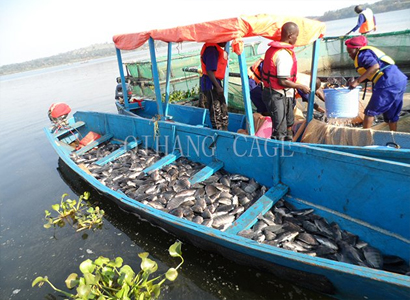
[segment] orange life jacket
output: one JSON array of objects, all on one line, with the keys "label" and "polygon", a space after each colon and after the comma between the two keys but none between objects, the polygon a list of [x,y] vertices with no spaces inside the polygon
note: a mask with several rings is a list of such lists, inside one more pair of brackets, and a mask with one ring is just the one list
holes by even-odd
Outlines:
[{"label": "orange life jacket", "polygon": [[375,28],[374,16],[372,10],[368,8],[361,12],[365,18],[365,22],[360,26],[359,32],[363,34],[363,33],[367,33],[374,30]]},{"label": "orange life jacket", "polygon": [[204,52],[207,47],[212,47],[210,46],[216,47],[217,50],[219,55],[218,56],[217,69],[214,73],[215,77],[220,80],[221,80],[225,77],[225,73],[228,61],[228,59],[226,51],[219,46],[218,44],[214,43],[205,43],[202,48],[201,53],[201,62],[202,74],[207,75],[206,66],[202,58]]},{"label": "orange life jacket", "polygon": [[262,58],[261,58],[257,60],[252,66],[248,68],[248,76],[249,78],[254,80],[256,84],[259,84],[261,81],[261,73],[259,67],[263,60]]},{"label": "orange life jacket", "polygon": [[290,53],[292,57],[293,61],[293,65],[291,71],[290,77],[286,79],[296,83],[297,67],[297,63],[296,56],[293,50],[294,46],[286,43],[274,41],[269,44],[270,48],[266,52],[263,66],[262,71],[262,81],[265,87],[271,88],[276,90],[285,89],[285,87],[279,84],[277,75],[276,56],[277,52],[284,49]]}]

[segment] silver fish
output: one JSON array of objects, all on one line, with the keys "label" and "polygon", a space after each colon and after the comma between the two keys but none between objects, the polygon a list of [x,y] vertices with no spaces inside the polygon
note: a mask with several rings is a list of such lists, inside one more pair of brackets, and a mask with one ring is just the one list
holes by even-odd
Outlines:
[{"label": "silver fish", "polygon": [[195,197],[191,196],[187,197],[179,197],[175,198],[175,197],[170,200],[167,205],[166,208],[170,210],[174,209],[178,207],[185,202],[192,200],[195,200]]}]

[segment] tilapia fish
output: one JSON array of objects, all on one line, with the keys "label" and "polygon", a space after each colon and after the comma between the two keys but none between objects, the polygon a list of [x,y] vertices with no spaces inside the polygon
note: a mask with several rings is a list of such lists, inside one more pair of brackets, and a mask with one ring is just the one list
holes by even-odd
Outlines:
[{"label": "tilapia fish", "polygon": [[255,201],[266,192],[267,188],[261,185],[254,180],[238,174],[230,174],[222,170],[217,172],[202,182],[191,185],[190,178],[205,166],[191,161],[185,158],[180,158],[173,163],[156,170],[152,170],[147,175],[142,171],[160,159],[162,155],[150,149],[133,149],[120,156],[115,160],[99,167],[94,162],[118,149],[120,145],[103,144],[99,148],[77,157],[72,157],[75,162],[83,164],[92,171],[92,175],[109,188],[123,192],[127,196],[147,205],[202,225],[215,228],[223,231],[227,228]]},{"label": "tilapia fish", "polygon": [[[135,148],[126,152],[115,160],[100,166],[94,163],[118,149],[121,145],[106,143],[82,155],[71,154],[73,161],[86,167],[96,179],[109,188],[120,191],[129,197],[159,210],[165,211],[177,217],[186,219],[198,224],[223,231],[230,227],[244,211],[266,192],[267,187],[261,185],[253,179],[239,174],[230,174],[224,170],[220,170],[203,181],[192,185],[190,179],[194,174],[201,170],[204,166],[181,157],[173,163],[152,171],[147,175],[142,171],[158,160],[164,155],[151,149],[141,149]],[[250,228],[239,232],[240,236],[273,246],[314,256],[410,275],[410,268],[401,258],[385,256],[377,249],[360,240],[358,236],[342,229],[334,222],[329,224],[324,218],[315,214],[313,208],[297,209],[289,202],[282,199],[275,204],[272,209],[263,215],[258,216],[257,222]]]}]

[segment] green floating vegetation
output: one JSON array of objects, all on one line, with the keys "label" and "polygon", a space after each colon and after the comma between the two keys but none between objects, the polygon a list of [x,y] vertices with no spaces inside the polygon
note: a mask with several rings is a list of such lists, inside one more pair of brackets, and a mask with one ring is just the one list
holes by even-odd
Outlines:
[{"label": "green floating vegetation", "polygon": [[46,228],[50,228],[52,226],[57,226],[61,227],[65,226],[66,222],[75,227],[77,232],[87,229],[99,228],[103,222],[104,210],[101,210],[98,206],[94,208],[86,205],[83,200],[88,200],[90,195],[91,194],[87,192],[83,192],[85,193],[79,197],[78,201],[69,199],[65,200],[68,194],[63,194],[60,202],[51,206],[54,211],[58,213],[57,217],[52,216],[50,211],[45,210],[45,218],[48,222],[43,226]]},{"label": "green floating vegetation", "polygon": [[[179,101],[188,99],[189,98],[193,97],[198,96],[199,92],[199,87],[197,86],[194,87],[185,91],[183,90],[176,90],[169,94],[169,103],[179,102]],[[162,95],[162,100],[165,101],[165,97],[166,95],[164,92]]]},{"label": "green floating vegetation", "polygon": [[43,277],[37,277],[32,283],[32,288],[37,284],[40,288],[44,283],[48,283],[54,290],[59,292],[72,299],[95,299],[99,300],[108,299],[118,299],[127,300],[136,299],[140,300],[155,299],[159,298],[161,285],[167,280],[174,281],[178,275],[178,270],[184,261],[182,257],[181,246],[181,242],[178,241],[169,247],[169,254],[173,257],[178,257],[182,260],[176,268],[171,268],[165,273],[150,280],[150,276],[157,271],[158,267],[156,262],[148,258],[149,253],[145,252],[138,255],[142,260],[140,265],[141,269],[137,275],[129,265],[123,265],[123,260],[120,256],[112,260],[101,256],[94,261],[88,259],[82,262],[79,267],[82,277],[75,273],[70,274],[65,281],[67,287],[69,290],[76,288],[76,294],[70,293],[57,288],[50,282],[47,276]]}]

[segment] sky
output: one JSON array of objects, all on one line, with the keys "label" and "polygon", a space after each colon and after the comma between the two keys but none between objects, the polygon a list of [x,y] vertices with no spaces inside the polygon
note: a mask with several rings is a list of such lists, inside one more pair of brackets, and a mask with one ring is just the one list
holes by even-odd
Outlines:
[{"label": "sky", "polygon": [[[263,13],[302,16],[322,16],[325,12],[363,3],[353,0],[185,0],[0,0],[0,65],[6,65],[54,55],[98,43],[112,42],[112,37],[116,34],[145,31],[146,30],[172,27],[219,19],[235,17],[243,14],[250,15]],[[368,0],[364,2],[370,4],[380,0]]]}]

